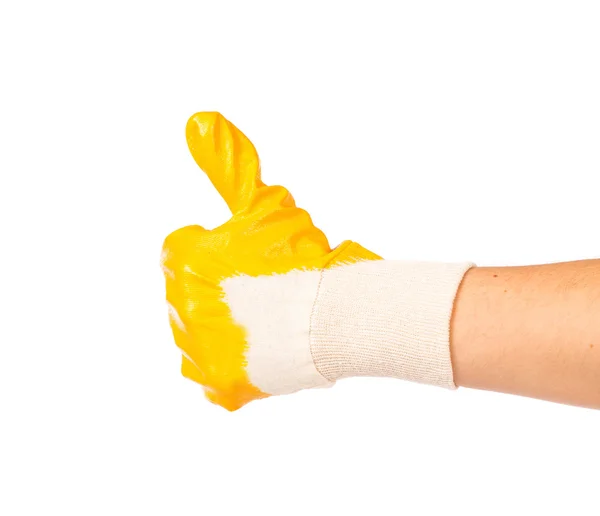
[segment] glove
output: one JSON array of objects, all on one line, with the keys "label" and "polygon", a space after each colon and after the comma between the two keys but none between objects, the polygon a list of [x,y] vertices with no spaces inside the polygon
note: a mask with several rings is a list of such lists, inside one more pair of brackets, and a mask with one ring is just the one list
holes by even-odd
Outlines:
[{"label": "glove", "polygon": [[197,113],[189,119],[185,135],[192,155],[230,208],[233,217],[217,229],[207,230],[194,224],[171,233],[164,242],[161,262],[166,280],[166,293],[170,323],[176,343],[182,353],[182,375],[202,385],[209,400],[231,411],[249,402],[272,395],[288,394],[302,389],[332,385],[337,379],[349,376],[393,376],[453,388],[448,331],[453,299],[462,276],[472,264],[426,264],[415,262],[389,262],[349,240],[332,250],[323,232],[316,228],[307,212],[297,207],[291,194],[282,186],[267,186],[261,181],[259,158],[250,140],[220,113]]}]

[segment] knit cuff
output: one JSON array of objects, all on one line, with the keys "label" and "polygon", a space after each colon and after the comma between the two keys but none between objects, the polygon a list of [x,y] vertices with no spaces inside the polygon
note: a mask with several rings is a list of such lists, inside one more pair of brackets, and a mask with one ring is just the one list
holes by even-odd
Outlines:
[{"label": "knit cuff", "polygon": [[311,319],[310,340],[311,351],[317,369],[330,382],[345,377],[362,376],[392,377],[455,389],[449,345],[450,322],[455,296],[464,275],[475,264],[469,263],[449,264],[376,260],[330,268],[323,271]]}]

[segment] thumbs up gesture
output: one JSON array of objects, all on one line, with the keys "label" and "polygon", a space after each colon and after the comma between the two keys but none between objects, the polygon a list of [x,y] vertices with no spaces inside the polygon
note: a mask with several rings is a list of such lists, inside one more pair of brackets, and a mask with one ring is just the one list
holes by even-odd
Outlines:
[{"label": "thumbs up gesture", "polygon": [[259,157],[253,145],[245,135],[218,112],[196,113],[188,122],[186,130],[187,141],[192,156],[230,208],[233,216],[221,226],[209,231],[197,225],[182,228],[171,233],[164,242],[162,257],[170,322],[175,341],[182,353],[182,374],[203,386],[207,398],[229,410],[236,410],[248,402],[271,395],[286,394],[305,388],[330,385],[335,381],[323,374],[315,363],[310,343],[311,321],[322,271],[335,266],[379,259],[377,255],[348,240],[332,250],[324,233],[314,226],[308,213],[297,206],[291,194],[283,186],[267,186],[261,180]]}]

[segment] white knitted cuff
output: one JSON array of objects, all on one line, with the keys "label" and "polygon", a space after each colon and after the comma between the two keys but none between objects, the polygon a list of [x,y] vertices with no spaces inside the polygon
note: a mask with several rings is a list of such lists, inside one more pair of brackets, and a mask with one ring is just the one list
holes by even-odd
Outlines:
[{"label": "white knitted cuff", "polygon": [[330,268],[323,271],[311,318],[310,337],[310,348],[317,370],[330,381],[353,376],[378,376],[393,377],[455,389],[449,345],[450,320],[457,290],[466,271],[475,265],[471,263],[449,264],[377,260]]}]

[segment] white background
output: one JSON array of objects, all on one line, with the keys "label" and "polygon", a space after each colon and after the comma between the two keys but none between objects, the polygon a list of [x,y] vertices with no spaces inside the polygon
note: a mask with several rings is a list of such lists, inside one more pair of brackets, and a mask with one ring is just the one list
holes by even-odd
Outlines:
[{"label": "white background", "polygon": [[183,130],[188,117],[198,110],[219,110],[248,134],[261,154],[265,182],[285,184],[335,245],[348,237],[391,259],[472,260],[481,265],[525,264],[598,257],[600,142],[600,7],[597,2],[512,1],[302,2],[197,0],[193,2],[29,2],[5,1],[0,8],[0,199],[2,283],[0,289],[0,515],[118,515],[545,514],[599,514],[600,412],[504,395],[461,389],[457,392],[383,379],[342,380],[336,387],[256,402],[232,414],[204,400],[201,388],[179,376],[179,356],[168,327],[159,254],[164,236],[180,226],[195,223],[212,228],[228,218],[226,207],[188,154]]}]

